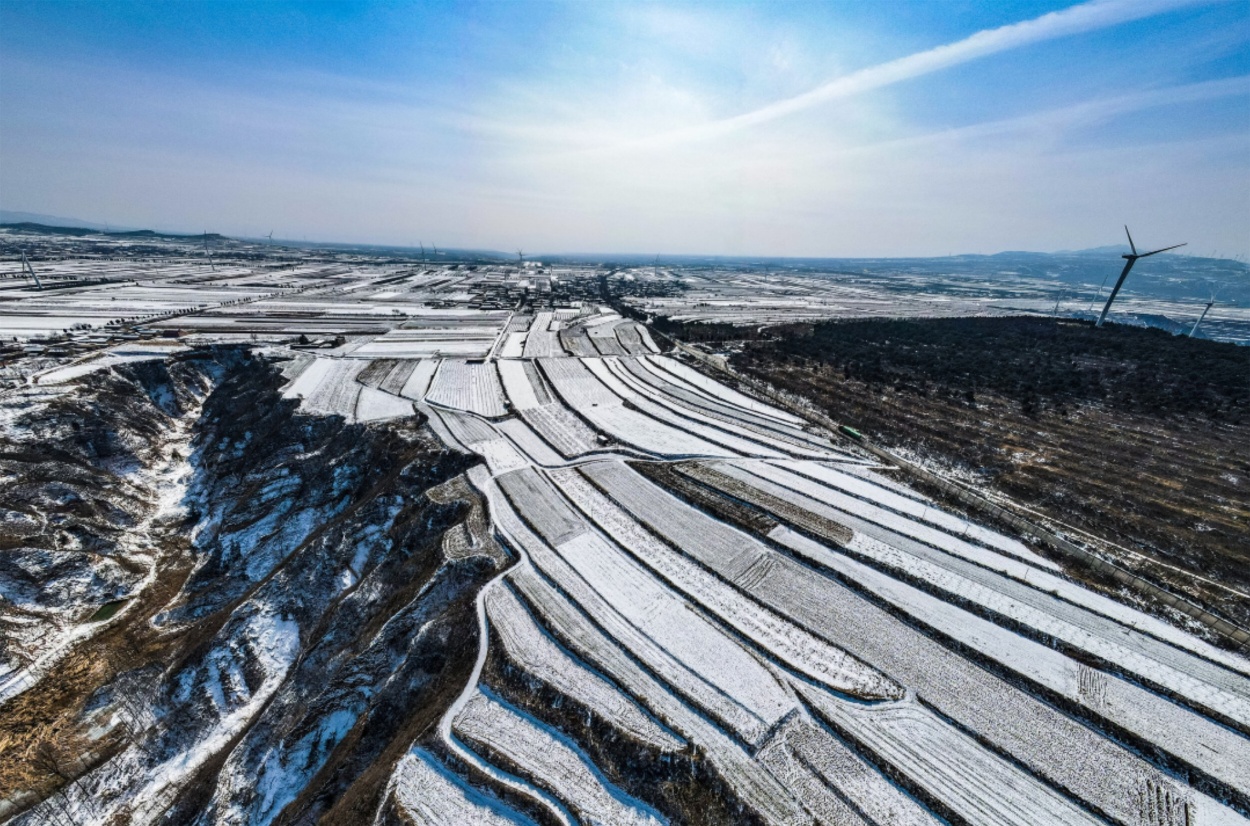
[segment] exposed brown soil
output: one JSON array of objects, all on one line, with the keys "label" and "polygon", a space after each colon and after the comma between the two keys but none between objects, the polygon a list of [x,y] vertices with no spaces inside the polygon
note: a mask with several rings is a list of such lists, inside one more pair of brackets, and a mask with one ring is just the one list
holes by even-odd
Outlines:
[{"label": "exposed brown soil", "polygon": [[729,496],[725,490],[701,485],[696,481],[697,477],[685,472],[696,463],[675,463],[631,462],[630,466],[645,477],[716,518],[754,534],[764,536],[777,526],[777,522],[759,510]]}]

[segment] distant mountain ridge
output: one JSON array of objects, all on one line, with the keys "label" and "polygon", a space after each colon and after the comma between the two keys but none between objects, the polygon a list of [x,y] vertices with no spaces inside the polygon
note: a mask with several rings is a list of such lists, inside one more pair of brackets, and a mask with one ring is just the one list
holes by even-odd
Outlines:
[{"label": "distant mountain ridge", "polygon": [[100,235],[112,238],[122,237],[139,238],[159,238],[189,240],[224,240],[225,236],[216,233],[188,234],[159,233],[153,230],[135,230],[117,231],[75,226],[53,226],[35,222],[25,221],[21,222],[0,222],[0,229],[17,229],[40,234],[80,236],[93,235]]},{"label": "distant mountain ridge", "polygon": [[19,224],[26,223],[37,224],[50,227],[62,227],[67,228],[101,230],[112,232],[133,231],[137,228],[125,226],[113,226],[108,224],[86,221],[81,219],[18,211],[4,210],[0,209],[0,224]]}]

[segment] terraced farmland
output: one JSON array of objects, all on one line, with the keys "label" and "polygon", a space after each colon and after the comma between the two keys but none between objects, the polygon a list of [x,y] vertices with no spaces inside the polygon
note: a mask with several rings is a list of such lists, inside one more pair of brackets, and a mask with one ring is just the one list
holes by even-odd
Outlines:
[{"label": "terraced farmland", "polygon": [[[952,513],[879,471],[871,457],[835,444],[803,419],[720,384],[682,362],[649,352],[637,327],[612,315],[584,316],[558,333],[567,353],[530,343],[559,320],[539,312],[527,336],[482,365],[443,361],[427,398],[452,444],[484,460],[467,477],[486,503],[492,529],[514,560],[479,596],[479,666],[442,723],[442,746],[416,745],[396,769],[389,805],[419,823],[436,823],[443,812],[481,812],[482,821],[639,822],[1113,824],[1163,826],[1246,822],[1250,799],[1250,661],[1075,583],[1037,546]],[[680,786],[692,748],[707,788],[722,788],[733,809],[692,809]],[[475,387],[471,372],[493,378]]]},{"label": "terraced farmland", "polygon": [[[658,824],[1114,824],[1118,826],[1223,826],[1250,817],[1250,659],[1079,582],[1047,547],[950,511],[857,445],[768,400],[722,384],[684,356],[662,352],[645,325],[607,307],[534,302],[520,266],[423,266],[307,266],[311,286],[281,274],[224,267],[171,344],[129,342],[60,360],[44,356],[0,402],[7,474],[51,440],[63,453],[39,461],[0,535],[13,559],[0,580],[0,777],[28,785],[0,800],[0,821],[101,823]],[[160,424],[111,441],[87,423],[102,401],[163,411]],[[78,664],[64,685],[86,686],[61,715],[33,721],[64,660]],[[93,473],[117,486],[116,513],[66,487]],[[142,525],[182,554],[158,564],[159,547],[127,541],[126,525]],[[89,313],[90,297],[33,298],[39,312]],[[157,304],[192,301],[181,284],[129,289]],[[250,394],[235,408],[210,400],[216,383]],[[40,605],[34,571],[57,584],[57,605]],[[49,744],[89,743],[69,770]],[[84,396],[53,428],[40,423],[41,412],[70,402]],[[179,733],[150,723],[145,703],[181,723]],[[86,643],[113,654],[86,663],[69,655]],[[90,576],[73,559],[113,555]],[[206,424],[177,419],[203,405],[214,412]],[[212,277],[179,263],[168,278]],[[21,773],[13,754],[44,755]],[[78,516],[95,534],[61,528]],[[175,393],[163,384],[170,370],[183,378]]]}]

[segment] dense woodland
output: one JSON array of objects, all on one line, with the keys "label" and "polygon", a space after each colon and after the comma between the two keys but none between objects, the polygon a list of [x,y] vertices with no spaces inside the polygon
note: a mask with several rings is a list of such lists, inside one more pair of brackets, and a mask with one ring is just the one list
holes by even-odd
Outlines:
[{"label": "dense woodland", "polygon": [[899,392],[952,396],[974,404],[977,394],[992,393],[1017,401],[1025,414],[1036,415],[1048,410],[1063,413],[1075,404],[1100,403],[1113,410],[1166,416],[1198,414],[1215,421],[1241,424],[1250,408],[1250,347],[1179,337],[1157,329],[1110,325],[1099,330],[1088,323],[1033,317],[838,321],[785,329],[766,344],[747,348],[739,358],[745,367],[765,361],[812,361],[834,366],[843,376],[873,387],[887,385]]}]

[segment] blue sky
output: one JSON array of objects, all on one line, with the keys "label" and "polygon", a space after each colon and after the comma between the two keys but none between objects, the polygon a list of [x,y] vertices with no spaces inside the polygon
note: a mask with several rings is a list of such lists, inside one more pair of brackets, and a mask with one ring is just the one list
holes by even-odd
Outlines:
[{"label": "blue sky", "polygon": [[1082,4],[1041,2],[489,3],[28,3],[0,1],[0,207],[145,227],[326,240],[555,251],[821,256],[912,255],[1079,248],[1119,242],[1123,223],[1146,245],[1189,241],[1194,253],[1250,254],[1250,1],[1106,0]]}]

